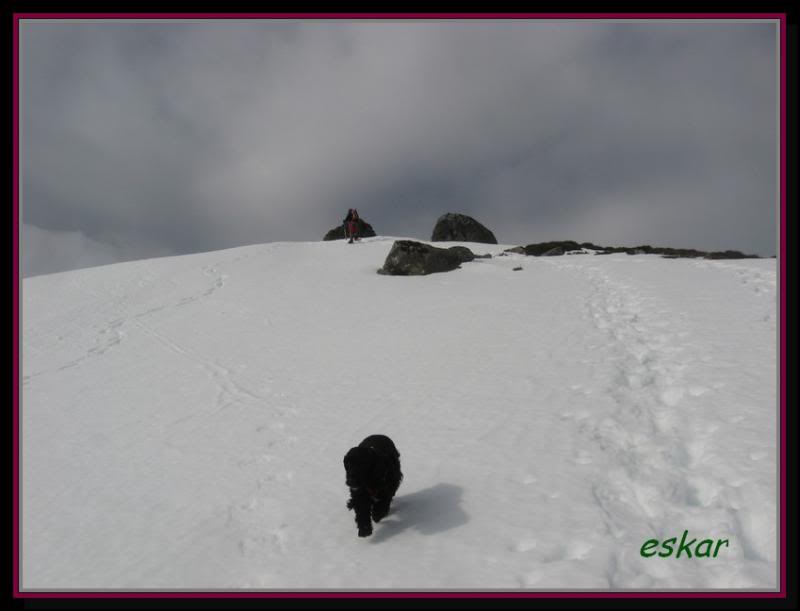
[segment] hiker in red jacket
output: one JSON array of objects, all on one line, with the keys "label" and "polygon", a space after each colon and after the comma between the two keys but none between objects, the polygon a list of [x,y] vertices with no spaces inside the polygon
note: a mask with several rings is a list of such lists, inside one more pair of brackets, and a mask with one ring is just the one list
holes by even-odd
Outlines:
[{"label": "hiker in red jacket", "polygon": [[348,243],[353,243],[354,239],[358,239],[358,222],[359,218],[357,210],[353,208],[348,210],[348,214],[344,220],[345,233],[345,237],[349,237]]}]

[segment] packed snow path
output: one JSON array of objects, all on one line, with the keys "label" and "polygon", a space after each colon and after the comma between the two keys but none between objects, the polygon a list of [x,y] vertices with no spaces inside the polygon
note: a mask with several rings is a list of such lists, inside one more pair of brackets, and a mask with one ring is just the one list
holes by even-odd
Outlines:
[{"label": "packed snow path", "polygon": [[[422,277],[392,277],[375,274],[392,244],[390,237],[360,242],[278,243],[196,255],[149,260],[25,279],[22,288],[22,586],[29,589],[473,589],[772,588],[776,587],[777,453],[776,261],[669,260],[649,255],[530,257],[515,255],[471,262],[453,272]],[[390,513],[369,539],[359,539],[347,502],[342,456],[372,432],[390,434],[399,448],[405,477]],[[685,529],[693,537],[731,540],[717,558],[643,558],[639,549],[647,539],[679,538]],[[500,254],[504,247],[468,244],[478,253]]]}]

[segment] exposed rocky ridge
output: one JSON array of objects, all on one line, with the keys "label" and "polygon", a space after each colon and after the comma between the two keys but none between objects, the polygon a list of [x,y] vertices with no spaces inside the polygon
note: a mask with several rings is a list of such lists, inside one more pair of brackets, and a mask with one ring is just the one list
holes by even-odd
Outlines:
[{"label": "exposed rocky ridge", "polygon": [[579,243],[574,241],[551,241],[512,248],[505,251],[533,256],[552,256],[590,249],[601,255],[620,253],[625,253],[630,255],[643,254],[658,254],[666,258],[695,258],[718,259],[732,259],[759,258],[758,255],[745,254],[739,251],[731,250],[710,252],[693,249],[680,249],[665,247],[653,247],[649,245],[643,245],[632,247],[608,247],[598,246],[590,242]]}]

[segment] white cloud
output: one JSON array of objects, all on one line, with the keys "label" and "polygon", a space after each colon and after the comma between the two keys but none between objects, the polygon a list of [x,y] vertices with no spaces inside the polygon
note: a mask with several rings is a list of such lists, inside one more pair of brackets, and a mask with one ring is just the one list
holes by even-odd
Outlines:
[{"label": "white cloud", "polygon": [[20,260],[22,277],[28,277],[43,274],[114,263],[122,260],[115,248],[87,237],[81,231],[51,231],[23,223],[20,238]]}]

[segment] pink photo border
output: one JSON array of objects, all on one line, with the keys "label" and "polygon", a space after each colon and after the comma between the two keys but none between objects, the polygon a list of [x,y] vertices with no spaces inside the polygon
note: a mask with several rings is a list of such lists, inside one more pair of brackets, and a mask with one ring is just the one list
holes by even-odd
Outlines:
[{"label": "pink photo border", "polygon": [[[137,598],[193,598],[198,599],[243,598],[316,599],[322,598],[385,599],[398,598],[421,599],[479,598],[483,599],[560,598],[564,599],[695,598],[711,599],[740,598],[754,599],[787,598],[786,552],[786,509],[787,489],[786,466],[786,282],[786,105],[787,85],[786,56],[786,13],[464,13],[14,13],[13,18],[13,224],[13,262],[14,270],[13,293],[13,374],[15,383],[13,390],[13,538],[13,590],[15,598],[97,598],[114,599]],[[20,479],[19,475],[20,341],[20,271],[19,128],[19,27],[21,19],[179,19],[366,20],[395,20],[399,19],[442,20],[556,19],[581,20],[612,19],[616,20],[709,19],[758,19],[779,21],[780,43],[780,219],[779,271],[780,281],[780,367],[780,469],[779,473],[780,507],[780,588],[775,591],[618,591],[607,592],[585,591],[518,591],[477,592],[467,591],[257,591],[250,592],[234,591],[185,592],[165,591],[115,592],[96,591],[21,592],[19,562],[20,546],[19,531]]]}]

